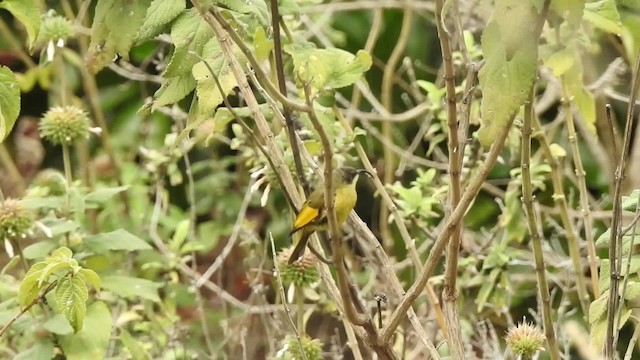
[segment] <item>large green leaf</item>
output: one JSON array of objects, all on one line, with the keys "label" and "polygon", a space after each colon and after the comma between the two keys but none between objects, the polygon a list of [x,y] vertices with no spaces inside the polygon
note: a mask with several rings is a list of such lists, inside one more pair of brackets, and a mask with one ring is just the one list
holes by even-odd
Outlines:
[{"label": "large green leaf", "polygon": [[146,12],[143,24],[140,29],[136,37],[136,42],[147,40],[161,33],[164,26],[166,25],[174,19],[186,8],[186,4],[185,0],[152,0],[152,1]]},{"label": "large green leaf", "polygon": [[527,0],[497,0],[492,17],[482,35],[482,47],[486,63],[479,73],[479,79],[482,89],[482,99],[481,106],[482,126],[478,133],[479,142],[484,146],[489,146],[494,142],[498,132],[506,125],[510,117],[514,115],[525,101],[535,78],[537,55],[537,34],[533,33],[536,23],[538,14],[534,2]]},{"label": "large green leaf", "polygon": [[156,302],[160,302],[160,299],[158,295],[158,290],[163,284],[153,282],[145,279],[123,276],[104,276],[102,279],[102,286],[105,290],[109,290],[117,295],[127,298],[133,298],[131,299],[142,298]]},{"label": "large green leaf", "polygon": [[107,305],[103,302],[94,302],[87,310],[82,330],[76,334],[59,337],[60,345],[67,360],[100,360],[104,359],[108,346],[112,330],[112,317]]},{"label": "large green leaf", "polygon": [[58,281],[55,291],[55,302],[58,311],[63,314],[76,333],[82,329],[85,315],[86,313],[86,302],[88,299],[88,289],[83,279],[76,277],[65,277]]},{"label": "large green leaf", "polygon": [[312,89],[316,92],[327,88],[332,89],[336,89],[349,86],[362,77],[363,74],[371,67],[372,61],[371,57],[367,52],[360,50],[354,55],[344,50],[334,48],[330,49],[318,49],[310,43],[305,44],[293,44],[285,46],[285,51],[292,56],[296,74],[303,83],[309,83]]},{"label": "large green leaf", "polygon": [[196,82],[192,75],[193,66],[200,61],[199,56],[203,56],[203,50],[213,36],[211,28],[199,14],[196,9],[192,8],[183,12],[174,22],[171,29],[171,38],[175,47],[170,61],[163,75],[165,80],[159,90],[153,95],[156,99],[152,106],[153,112],[159,107],[174,103],[182,99],[196,88]]},{"label": "large green leaf", "polygon": [[143,250],[147,250],[152,248],[147,242],[123,229],[119,229],[111,232],[96,234],[97,235],[88,236],[84,241],[84,245],[90,250],[96,253],[103,253],[112,250],[123,250],[128,251]]},{"label": "large green leaf", "polygon": [[15,123],[20,111],[20,91],[17,79],[13,72],[8,68],[0,65],[0,142],[1,144],[11,131]]},{"label": "large green leaf", "polygon": [[619,34],[622,30],[622,23],[614,0],[600,0],[598,1],[590,1],[585,4],[584,15],[584,19],[603,31],[615,34]]},{"label": "large green leaf", "polygon": [[126,58],[138,32],[145,19],[146,11],[150,4],[150,0],[138,0],[134,1],[124,0],[98,0],[95,9],[95,14],[91,31],[91,41],[89,50],[86,56],[86,64],[89,71],[94,73],[99,71],[111,62],[116,54]]},{"label": "large green leaf", "polygon": [[40,26],[41,19],[36,0],[5,0],[0,3],[0,8],[3,8],[7,10],[24,25],[27,32],[30,49],[37,37]]}]

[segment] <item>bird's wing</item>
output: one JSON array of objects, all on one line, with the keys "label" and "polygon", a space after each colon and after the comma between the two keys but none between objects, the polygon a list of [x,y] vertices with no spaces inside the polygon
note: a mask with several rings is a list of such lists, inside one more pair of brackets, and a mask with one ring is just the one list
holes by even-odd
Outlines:
[{"label": "bird's wing", "polygon": [[315,208],[311,206],[306,202],[303,207],[295,219],[291,233],[293,233],[310,224],[318,220],[321,216],[321,209]]}]

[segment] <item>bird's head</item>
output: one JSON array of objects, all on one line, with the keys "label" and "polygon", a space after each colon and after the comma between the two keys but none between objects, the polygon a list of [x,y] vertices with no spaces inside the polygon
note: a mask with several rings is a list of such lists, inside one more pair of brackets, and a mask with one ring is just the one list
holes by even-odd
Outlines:
[{"label": "bird's head", "polygon": [[335,169],[333,174],[334,184],[338,185],[342,185],[351,184],[356,182],[360,174],[364,173],[369,176],[372,177],[371,173],[364,169],[358,169],[348,166],[344,166],[339,168]]}]

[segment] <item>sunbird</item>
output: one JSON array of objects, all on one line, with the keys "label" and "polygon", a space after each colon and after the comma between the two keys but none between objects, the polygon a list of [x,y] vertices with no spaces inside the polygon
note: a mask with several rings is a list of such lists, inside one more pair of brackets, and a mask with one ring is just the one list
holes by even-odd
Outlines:
[{"label": "sunbird", "polygon": [[[321,181],[303,205],[294,222],[289,237],[298,231],[302,231],[300,239],[294,249],[288,261],[289,265],[297,260],[304,252],[309,238],[314,231],[325,230],[329,229],[327,215],[325,207],[324,185]],[[360,174],[364,173],[371,177],[371,173],[363,169],[356,169],[352,167],[344,166],[334,170],[332,178],[335,192],[335,210],[338,226],[344,223],[355,206],[357,201],[356,183]]]}]

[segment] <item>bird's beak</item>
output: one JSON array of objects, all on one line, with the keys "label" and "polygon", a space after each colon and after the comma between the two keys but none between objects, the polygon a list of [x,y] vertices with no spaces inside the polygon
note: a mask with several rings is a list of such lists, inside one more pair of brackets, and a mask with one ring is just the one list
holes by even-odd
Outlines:
[{"label": "bird's beak", "polygon": [[363,173],[372,178],[373,178],[373,175],[368,171],[364,169],[358,169],[357,172],[359,174],[363,174]]}]

